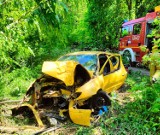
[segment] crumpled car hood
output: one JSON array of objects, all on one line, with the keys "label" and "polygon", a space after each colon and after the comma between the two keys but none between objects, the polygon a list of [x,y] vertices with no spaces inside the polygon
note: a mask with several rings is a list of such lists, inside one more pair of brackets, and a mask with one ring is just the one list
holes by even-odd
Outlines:
[{"label": "crumpled car hood", "polygon": [[81,70],[85,71],[85,74],[82,75],[86,76],[90,76],[89,72],[81,65],[77,62],[73,61],[46,61],[43,63],[42,70],[43,73],[53,77],[60,80],[64,82],[66,86],[70,86],[74,84],[75,78],[75,74],[77,67],[80,67]]}]

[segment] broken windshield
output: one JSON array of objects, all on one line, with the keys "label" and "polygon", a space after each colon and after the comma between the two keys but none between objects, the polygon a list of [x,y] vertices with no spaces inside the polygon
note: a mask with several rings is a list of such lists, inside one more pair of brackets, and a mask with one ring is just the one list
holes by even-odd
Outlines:
[{"label": "broken windshield", "polygon": [[95,55],[87,55],[81,54],[83,55],[71,55],[63,56],[59,59],[57,60],[62,61],[66,61],[71,60],[75,61],[79,63],[83,66],[88,70],[93,71],[95,72],[97,67],[97,56]]}]

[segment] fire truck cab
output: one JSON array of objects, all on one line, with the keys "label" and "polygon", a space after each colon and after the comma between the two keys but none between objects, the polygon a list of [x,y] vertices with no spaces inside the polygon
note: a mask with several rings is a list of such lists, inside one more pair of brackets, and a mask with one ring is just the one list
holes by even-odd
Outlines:
[{"label": "fire truck cab", "polygon": [[153,42],[153,38],[149,38],[147,35],[151,34],[152,28],[152,22],[153,22],[155,18],[160,16],[160,5],[156,7],[155,6],[155,11],[150,13],[147,13],[145,17],[140,18],[136,19],[123,23],[121,31],[121,36],[119,46],[120,55],[121,54],[126,57],[128,62],[131,64],[135,64],[139,65],[141,63],[142,59],[142,58],[145,54],[145,52],[142,52],[140,48],[140,46],[146,46],[150,51],[152,50]]}]

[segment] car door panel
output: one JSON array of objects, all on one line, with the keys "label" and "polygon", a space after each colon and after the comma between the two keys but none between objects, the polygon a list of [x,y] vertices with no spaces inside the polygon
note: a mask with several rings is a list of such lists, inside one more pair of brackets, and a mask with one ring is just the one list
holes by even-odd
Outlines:
[{"label": "car door panel", "polygon": [[[122,82],[123,84],[126,77],[124,74],[125,74],[125,70],[124,72],[125,68],[124,70],[123,67],[120,56],[110,56],[107,61],[103,67],[103,69],[102,70],[104,70],[106,65],[109,64],[110,66],[110,72],[105,75],[104,73],[104,83],[103,88],[107,93],[111,93],[110,92],[118,89],[122,84]],[[101,70],[101,74],[102,72]]]}]

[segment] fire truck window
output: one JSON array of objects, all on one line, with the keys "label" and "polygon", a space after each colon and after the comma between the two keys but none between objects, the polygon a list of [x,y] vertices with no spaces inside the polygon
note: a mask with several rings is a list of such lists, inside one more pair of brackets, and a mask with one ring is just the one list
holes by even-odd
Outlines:
[{"label": "fire truck window", "polygon": [[122,37],[129,35],[129,27],[123,27],[122,30]]},{"label": "fire truck window", "polygon": [[133,34],[136,35],[140,34],[141,26],[141,24],[135,24],[133,30]]}]

